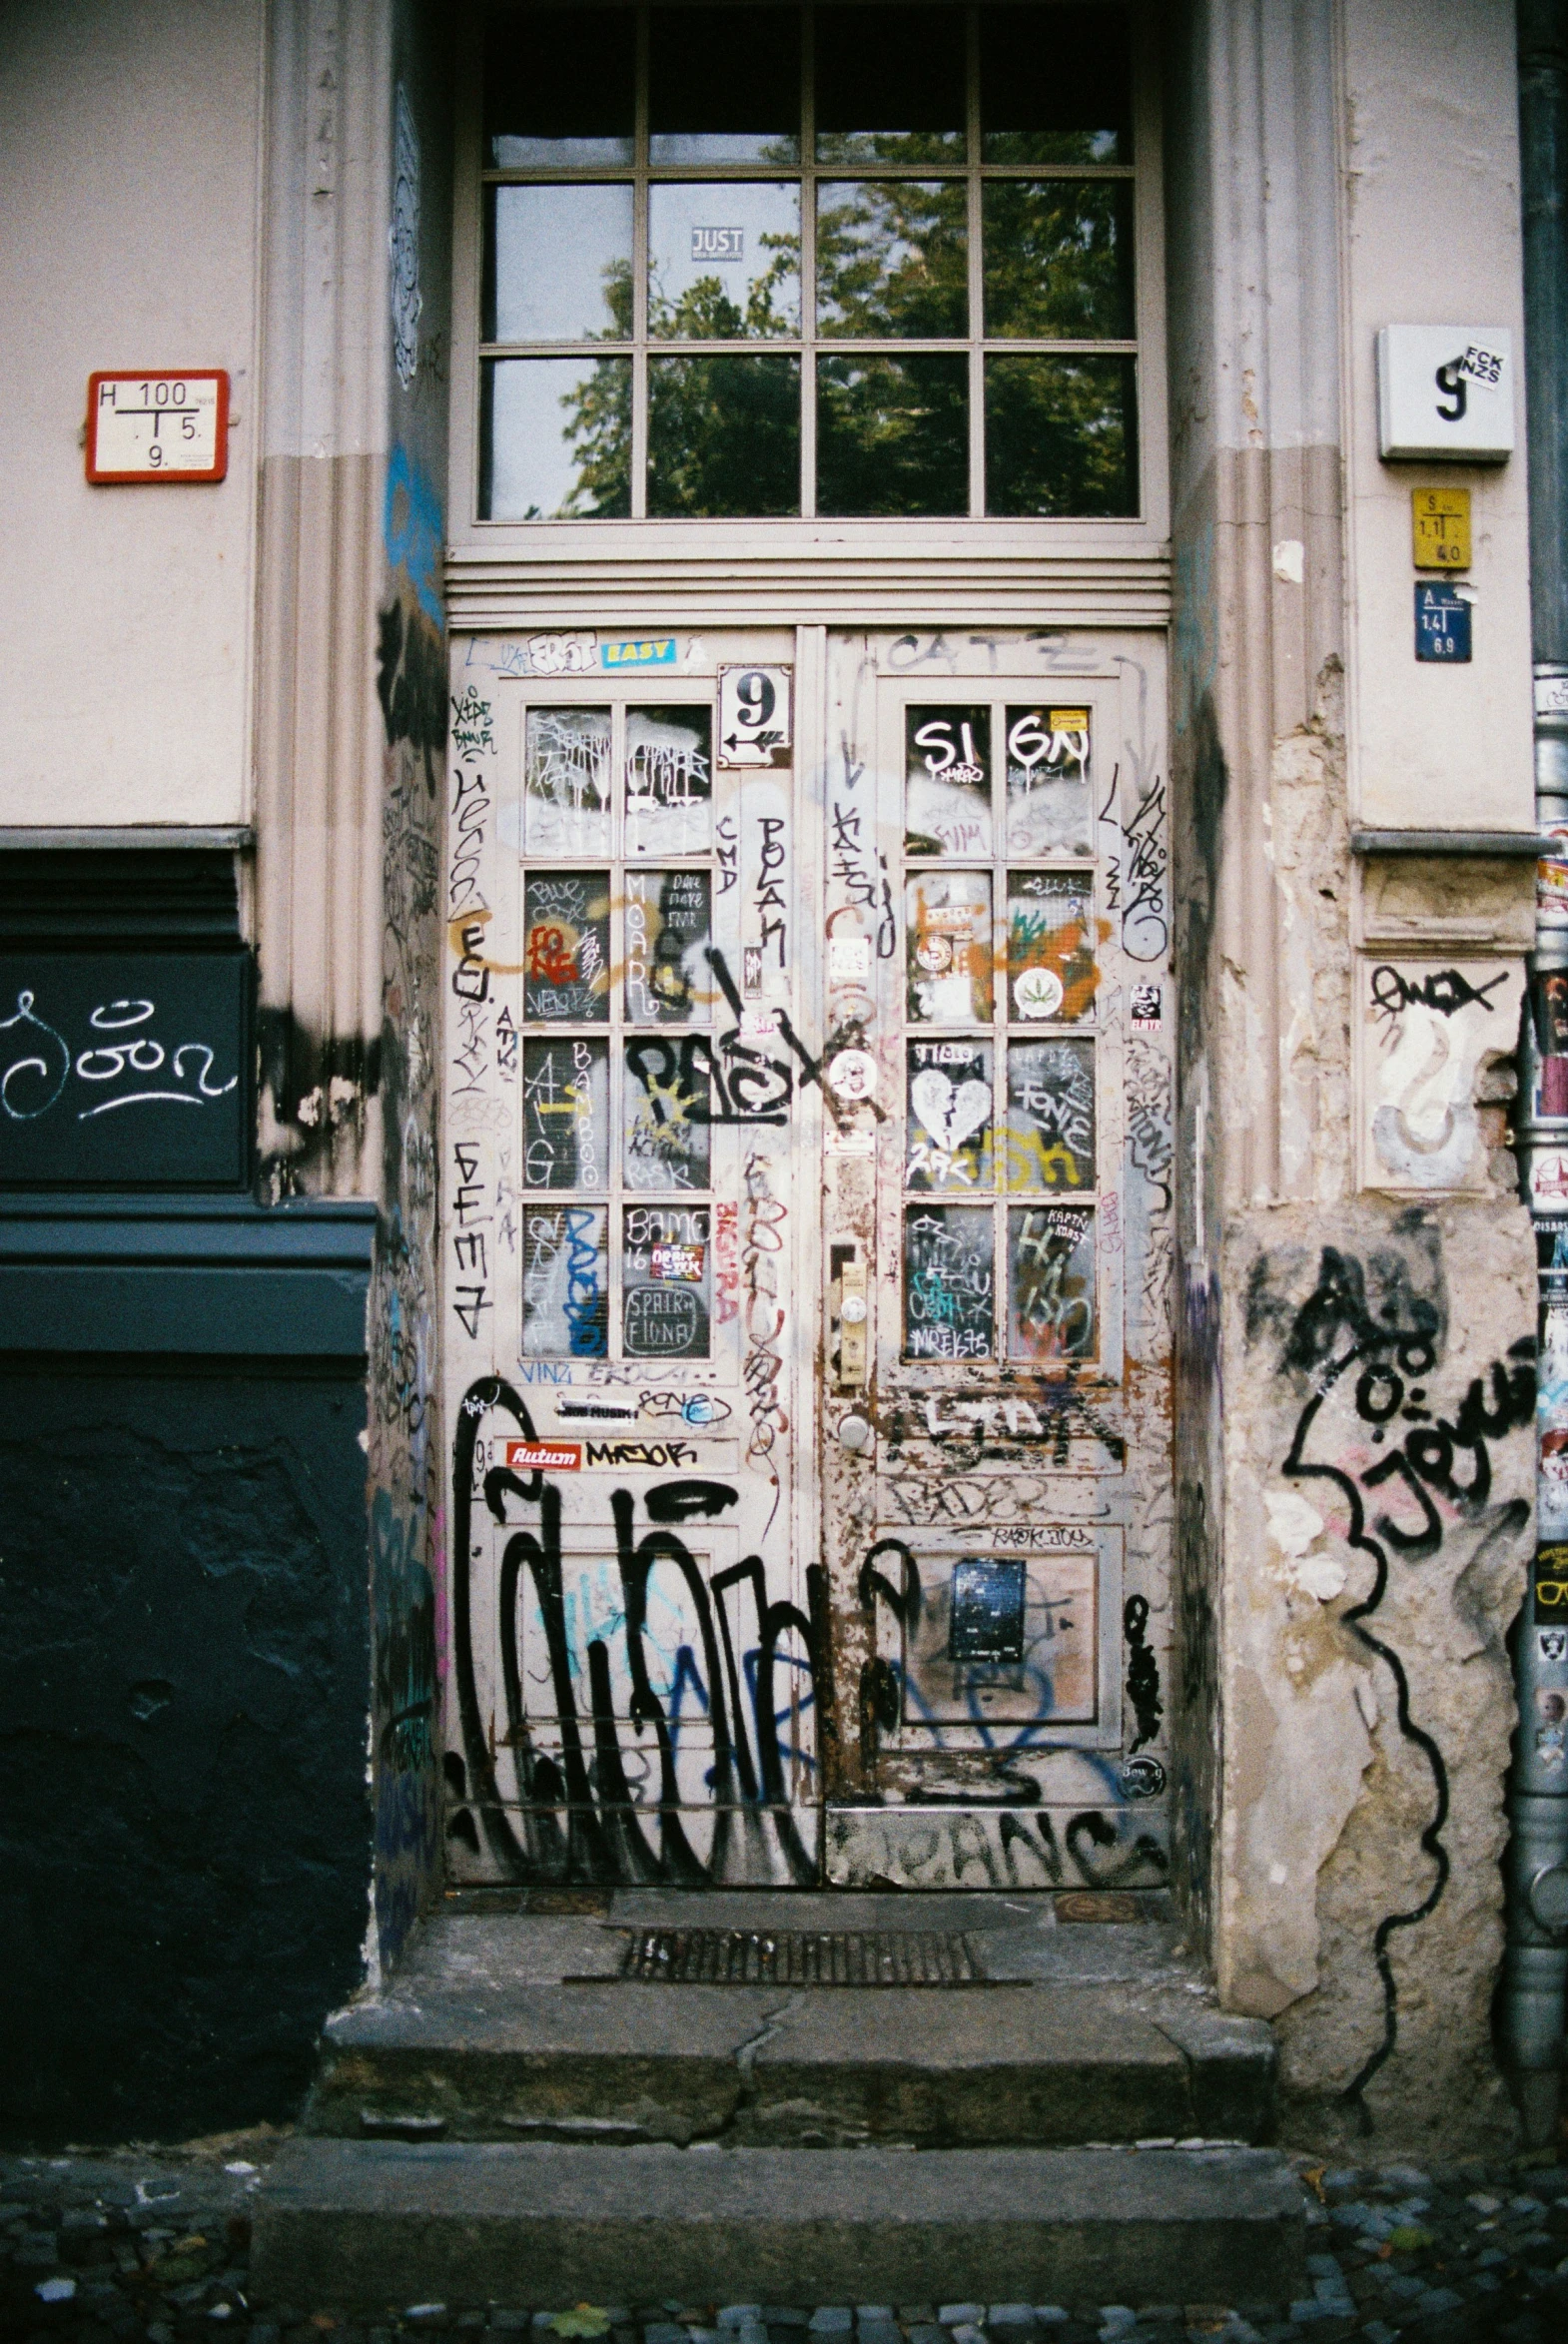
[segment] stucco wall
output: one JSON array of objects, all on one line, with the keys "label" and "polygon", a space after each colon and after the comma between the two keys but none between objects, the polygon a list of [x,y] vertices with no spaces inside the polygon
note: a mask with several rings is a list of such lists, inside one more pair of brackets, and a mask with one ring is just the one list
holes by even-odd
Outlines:
[{"label": "stucco wall", "polygon": [[[0,747],[0,824],[232,823],[246,819],[249,796],[258,159],[264,7],[261,0],[140,0],[133,10],[102,0],[2,0],[0,17],[0,406],[7,423],[0,475],[0,698],[8,712]],[[235,415],[227,481],[206,486],[88,486],[81,440],[88,375],[97,368],[187,366],[229,370]]]}]

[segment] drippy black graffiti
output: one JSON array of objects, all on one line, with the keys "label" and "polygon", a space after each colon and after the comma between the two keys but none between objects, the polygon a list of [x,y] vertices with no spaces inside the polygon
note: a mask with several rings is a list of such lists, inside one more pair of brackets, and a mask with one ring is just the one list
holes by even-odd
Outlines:
[{"label": "drippy black graffiti", "polygon": [[417,612],[406,613],[401,600],[391,600],[378,613],[378,691],[390,744],[405,739],[422,756],[426,790],[432,799],[437,787],[436,762],[444,752],[447,735],[448,699],[444,648],[440,632]]},{"label": "drippy black graffiti", "polygon": [[1139,1729],[1130,1751],[1130,1758],[1156,1737],[1163,1719],[1158,1662],[1146,1639],[1150,1607],[1142,1593],[1129,1597],[1124,1608],[1124,1631],[1129,1648],[1127,1688]]},{"label": "drippy black graffiti", "polygon": [[[1412,1719],[1407,1675],[1399,1655],[1368,1626],[1387,1593],[1390,1553],[1414,1564],[1437,1554],[1447,1528],[1429,1493],[1439,1495],[1462,1521],[1480,1519],[1492,1488],[1489,1442],[1533,1421],[1535,1396],[1532,1340],[1518,1341],[1486,1377],[1473,1377],[1452,1420],[1439,1417],[1426,1405],[1426,1378],[1438,1364],[1445,1332],[1439,1287],[1420,1293],[1405,1261],[1394,1252],[1372,1257],[1377,1304],[1369,1303],[1367,1267],[1355,1256],[1325,1246],[1315,1289],[1290,1319],[1280,1369],[1304,1378],[1309,1388],[1282,1471],[1287,1478],[1325,1480],[1337,1488],[1347,1513],[1346,1543],[1372,1558],[1373,1578],[1369,1593],[1342,1613],[1343,1622],[1387,1668],[1394,1684],[1398,1730],[1429,1766],[1435,1803],[1419,1841],[1435,1870],[1430,1891],[1416,1906],[1384,1915],[1374,1932],[1373,1951],[1384,2000],[1383,2037],[1344,2089],[1343,2099],[1358,2109],[1364,2130],[1372,2125],[1363,2093],[1397,2043],[1399,1997],[1387,1946],[1395,1932],[1417,1926],[1434,1912],[1447,1887],[1451,1861],[1441,1835],[1449,1813],[1449,1783],[1436,1739]],[[1355,1413],[1379,1446],[1396,1416],[1413,1427],[1378,1463],[1357,1473],[1307,1455],[1314,1426],[1333,1388],[1353,1372]],[[1380,1510],[1368,1529],[1364,1489],[1381,1489],[1395,1479],[1417,1510],[1413,1524]],[[1248,1298],[1249,1328],[1272,1315],[1266,1256],[1255,1263]],[[1522,1528],[1530,1511],[1522,1498],[1497,1509],[1495,1527]],[[1454,1468],[1461,1456],[1469,1459],[1468,1478],[1457,1480]]]},{"label": "drippy black graffiti", "polygon": [[[741,1040],[742,1000],[722,951],[710,946],[704,954],[736,1023],[713,1038],[694,1037],[693,1064],[706,1067],[712,1082],[711,1104],[692,1108],[690,1119],[695,1124],[784,1126],[797,1086],[796,1072],[789,1062]],[[778,1034],[799,1065],[799,1088],[820,1080],[821,1062],[810,1054],[783,1009],[774,1011]]]},{"label": "drippy black graffiti", "polygon": [[[483,1502],[497,1525],[508,1524],[507,1501],[538,1509],[538,1528],[512,1528],[500,1561],[496,1627],[505,1712],[504,1742],[514,1760],[522,1809],[502,1810],[491,1746],[480,1714],[473,1648],[473,1475],[480,1425],[491,1411],[504,1411],[531,1442],[535,1428],[517,1392],[499,1376],[484,1376],[469,1386],[460,1407],[453,1452],[453,1651],[463,1762],[449,1779],[463,1801],[448,1829],[476,1850],[481,1831],[493,1859],[509,1878],[531,1882],[699,1885],[726,1877],[737,1836],[759,1820],[772,1830],[785,1874],[799,1884],[815,1880],[816,1862],[790,1813],[774,1677],[786,1637],[799,1639],[813,1691],[826,1675],[826,1580],[820,1565],[806,1572],[811,1618],[787,1602],[768,1602],[762,1558],[754,1554],[706,1579],[673,1525],[720,1514],[738,1501],[730,1483],[681,1478],[652,1486],[642,1500],[651,1528],[637,1535],[635,1496],[623,1489],[611,1493],[631,1726],[654,1735],[660,1789],[656,1804],[634,1802],[617,1731],[608,1650],[600,1638],[588,1643],[589,1718],[579,1717],[570,1664],[563,1589],[560,1488],[547,1475],[494,1466],[483,1475]],[[712,1841],[705,1861],[693,1850],[682,1820],[671,1719],[650,1683],[645,1644],[649,1575],[661,1561],[678,1570],[697,1620],[711,1744]],[[518,1641],[519,1580],[528,1570],[543,1624],[560,1745],[560,1762],[536,1747],[525,1713]],[[740,1654],[726,1595],[749,1590],[759,1628],[756,1648]],[[749,1729],[741,1673],[751,1694]],[[656,1845],[644,1829],[657,1816]]]},{"label": "drippy black graffiti", "polygon": [[1409,1006],[1422,1006],[1448,1018],[1470,1003],[1479,1003],[1489,1014],[1495,1011],[1488,995],[1508,982],[1508,971],[1502,971],[1477,989],[1456,969],[1429,972],[1417,980],[1391,965],[1381,964],[1371,974],[1371,998],[1375,1011],[1390,1019]]}]

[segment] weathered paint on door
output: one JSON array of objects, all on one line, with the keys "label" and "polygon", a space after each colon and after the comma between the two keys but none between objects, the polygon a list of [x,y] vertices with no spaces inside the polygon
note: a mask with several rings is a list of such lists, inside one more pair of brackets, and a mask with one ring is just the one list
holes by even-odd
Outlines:
[{"label": "weathered paint on door", "polygon": [[1158,1685],[1166,1601],[1170,991],[1158,655],[1144,639],[841,637],[799,632],[473,638],[455,655],[447,856],[449,939],[443,1163],[446,1422],[452,1462],[446,1727],[449,1869],[456,1880],[893,1883],[918,1886],[1160,1881],[1165,1865]]},{"label": "weathered paint on door", "polygon": [[[824,1230],[830,1276],[828,1374],[822,1392],[825,1552],[834,1591],[843,1766],[828,1795],[824,1864],[833,1883],[917,1887],[1158,1886],[1168,1875],[1165,1770],[1159,1756],[1170,1587],[1171,1120],[1173,1042],[1162,644],[1149,636],[969,633],[836,638],[827,668]],[[866,1367],[843,1349],[845,1287],[865,1263]],[[855,1050],[848,1089],[834,1080],[833,1048]]]}]

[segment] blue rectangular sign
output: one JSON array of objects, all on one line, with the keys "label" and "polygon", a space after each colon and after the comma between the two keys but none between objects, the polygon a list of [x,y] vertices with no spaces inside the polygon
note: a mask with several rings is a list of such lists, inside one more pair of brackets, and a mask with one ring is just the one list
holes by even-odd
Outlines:
[{"label": "blue rectangular sign", "polygon": [[1418,581],[1415,585],[1415,654],[1418,662],[1469,663],[1472,655],[1471,604],[1453,585],[1445,581]]}]

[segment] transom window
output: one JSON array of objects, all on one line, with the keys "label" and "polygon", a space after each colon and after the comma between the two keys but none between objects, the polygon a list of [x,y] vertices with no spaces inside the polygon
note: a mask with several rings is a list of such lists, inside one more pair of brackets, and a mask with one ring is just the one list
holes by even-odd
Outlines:
[{"label": "transom window", "polygon": [[1121,5],[1049,4],[530,8],[490,17],[484,54],[479,517],[497,520],[766,516],[1132,516],[1140,510],[1131,31]]}]

